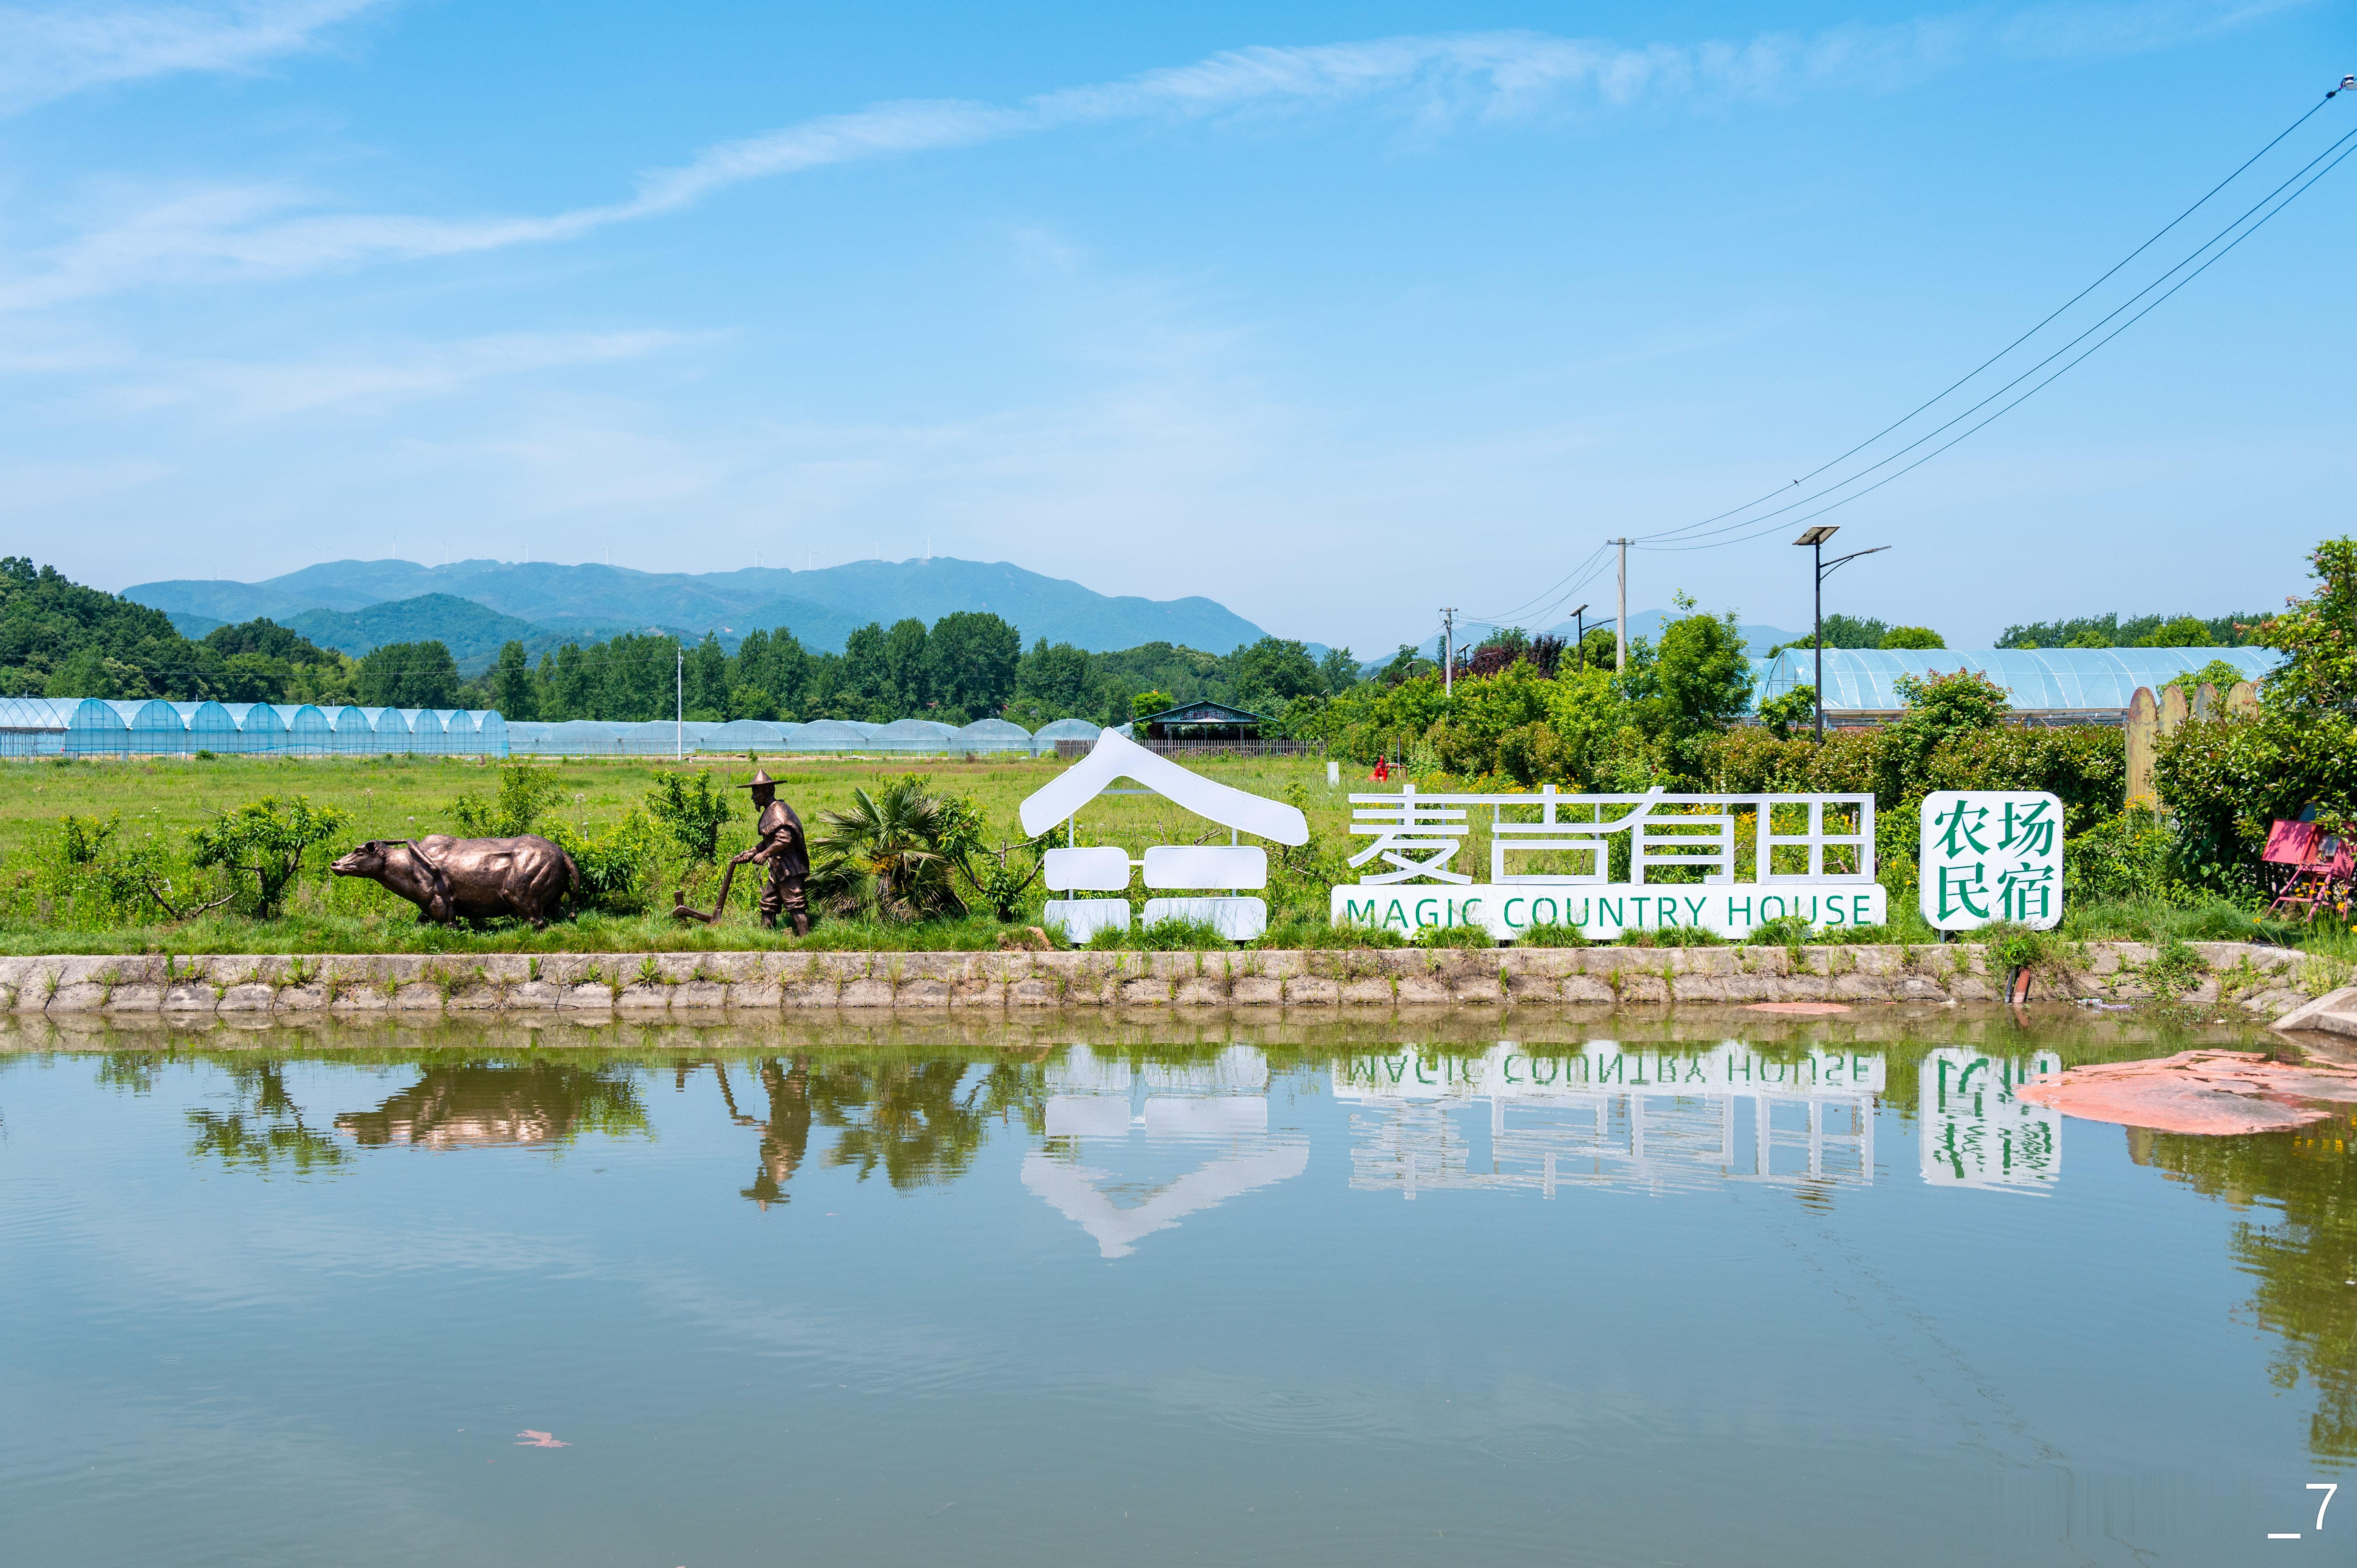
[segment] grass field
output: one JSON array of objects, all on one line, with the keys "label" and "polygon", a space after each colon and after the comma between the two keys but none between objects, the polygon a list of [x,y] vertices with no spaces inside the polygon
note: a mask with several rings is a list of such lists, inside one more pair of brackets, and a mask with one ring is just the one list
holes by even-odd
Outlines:
[{"label": "grass field", "polygon": [[[16,886],[67,813],[102,819],[120,813],[122,834],[156,834],[183,854],[190,832],[222,811],[270,795],[299,795],[348,812],[353,827],[342,843],[459,832],[453,807],[464,794],[489,797],[498,786],[491,760],[457,757],[279,758],[221,757],[15,763],[0,767],[0,881]],[[789,940],[762,933],[748,917],[757,880],[740,875],[732,903],[747,910],[713,928],[679,924],[660,911],[628,918],[594,913],[539,933],[518,928],[473,930],[420,926],[410,905],[369,884],[310,874],[290,899],[285,916],[266,923],[224,913],[178,922],[67,930],[42,920],[22,899],[0,926],[0,951],[91,951],[641,950],[781,945]],[[972,796],[1007,841],[1019,843],[1018,804],[1067,765],[1053,759],[842,759],[793,757],[758,759],[814,832],[820,812],[850,805],[855,789],[874,789],[911,772],[927,775],[937,791]],[[748,780],[756,762],[706,757],[680,764],[661,757],[533,761],[554,777],[560,791],[549,816],[596,832],[639,807],[661,773],[709,769],[718,783]],[[1351,781],[1329,790],[1322,760],[1302,757],[1207,759],[1199,770],[1243,789],[1300,802],[1317,835],[1340,839]],[[1152,843],[1220,841],[1225,832],[1152,794],[1101,796],[1075,823],[1078,843],[1121,844],[1136,855]],[[812,943],[831,948],[981,948],[994,945],[1004,928],[985,918],[885,929],[823,921]],[[669,864],[651,903],[667,907],[673,886],[707,907],[718,878],[710,870]],[[753,816],[748,792],[729,791],[737,811],[721,837],[723,856],[750,844]]]},{"label": "grass field", "polygon": [[[127,825],[181,836],[219,812],[269,794],[300,794],[351,814],[354,842],[457,831],[451,807],[462,793],[490,794],[498,782],[491,759],[424,757],[282,758],[221,757],[199,760],[174,758],[0,764],[0,868],[34,850],[65,812],[101,816],[120,811]],[[927,757],[893,761],[795,758],[762,757],[758,763],[780,780],[780,795],[809,822],[822,811],[848,805],[855,788],[872,789],[910,772],[928,774],[940,790],[971,795],[1010,837],[1020,838],[1016,809],[1065,766],[1053,759],[975,760]],[[661,757],[533,761],[556,778],[563,794],[553,814],[594,827],[608,825],[640,803],[659,773],[709,768],[717,781],[742,782],[757,766],[741,758],[703,757],[678,764]],[[1335,833],[1348,820],[1352,772],[1340,789],[1328,790],[1323,762],[1307,757],[1210,759],[1197,768],[1207,776],[1255,793],[1282,797],[1288,786],[1299,786],[1314,833]],[[1129,845],[1194,842],[1212,827],[1156,796],[1103,796],[1080,818],[1080,841]],[[744,803],[735,828],[738,848],[750,840],[752,812]]]},{"label": "grass field", "polygon": [[[706,907],[716,888],[716,872],[666,861],[645,915],[587,914],[547,929],[437,928],[419,923],[411,906],[369,883],[325,876],[319,854],[281,918],[264,922],[228,913],[89,929],[47,920],[23,890],[64,814],[122,819],[122,834],[156,834],[182,855],[190,832],[222,811],[270,795],[301,795],[350,814],[348,843],[459,831],[453,807],[463,795],[491,796],[499,779],[490,758],[221,758],[0,763],[0,886],[13,890],[0,922],[0,952],[306,952],[522,950],[637,951],[787,946],[792,939],[761,931],[749,915],[757,879],[739,877],[731,914],[716,928],[676,922],[662,912],[675,886]],[[972,796],[1007,841],[1020,842],[1017,806],[1067,765],[1052,759],[848,758],[762,757],[782,795],[817,832],[819,814],[910,772],[928,775],[935,790]],[[2071,905],[2062,939],[2257,940],[2294,942],[2341,960],[2357,959],[2357,945],[2344,930],[2264,925],[2223,900],[2186,908],[2154,903]],[[1351,790],[1380,789],[1351,768],[1329,789],[1321,758],[1210,758],[1192,766],[1219,782],[1302,806],[1325,874],[1348,877],[1336,862],[1365,843],[1347,836]],[[560,786],[551,817],[597,832],[622,820],[666,771],[709,769],[718,783],[741,783],[756,764],[746,759],[705,757],[680,764],[662,758],[535,760]],[[1080,815],[1075,836],[1080,844],[1119,844],[1136,856],[1151,844],[1221,842],[1225,832],[1154,794],[1103,794]],[[1034,919],[1043,893],[1035,884],[1028,918],[1010,929],[985,918],[888,928],[832,919],[821,922],[807,945],[840,950],[984,949]],[[1272,888],[1272,929],[1260,946],[1300,947],[1398,940],[1336,931],[1327,926],[1323,886]],[[1889,940],[1936,940],[1914,910],[1911,888],[1891,894]],[[720,840],[723,856],[751,843],[749,795],[730,791],[737,811]],[[1477,811],[1457,864],[1479,875],[1489,862],[1486,834]],[[1172,937],[1140,933],[1131,940],[1148,945]]]}]

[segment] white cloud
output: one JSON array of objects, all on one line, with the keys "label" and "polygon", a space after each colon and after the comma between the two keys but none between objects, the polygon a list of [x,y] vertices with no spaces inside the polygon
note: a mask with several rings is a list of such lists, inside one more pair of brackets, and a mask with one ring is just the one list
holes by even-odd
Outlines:
[{"label": "white cloud", "polygon": [[253,2],[208,6],[0,8],[0,113],[17,113],[86,88],[184,72],[231,72],[249,70],[266,59],[312,47],[321,30],[382,4],[383,0],[299,0],[273,4]]},{"label": "white cloud", "polygon": [[379,357],[278,363],[202,362],[181,365],[122,394],[126,403],[140,409],[194,404],[210,415],[245,420],[277,417],[353,403],[372,406],[447,394],[486,380],[553,369],[639,359],[692,342],[692,335],[655,330],[599,333],[511,333],[492,335]]},{"label": "white cloud", "polygon": [[545,215],[447,219],[409,215],[303,213],[307,193],[269,186],[228,186],[185,192],[50,250],[43,270],[0,280],[0,309],[27,310],[156,283],[277,278],[348,265],[449,256],[577,238],[599,229],[683,209],[732,185],[823,167],[1115,122],[1234,118],[1387,100],[1420,125],[1617,109],[1647,101],[1776,102],[1810,91],[1889,91],[1979,57],[2131,50],[2212,32],[2264,13],[2260,7],[2199,0],[2162,0],[2155,5],[2041,10],[1998,17],[1972,12],[1883,27],[1848,26],[1809,37],[1766,35],[1747,41],[1624,46],[1516,32],[1239,49],[1117,81],[1044,93],[1006,107],[955,101],[888,102],[715,145],[678,167],[648,173],[627,199]]}]

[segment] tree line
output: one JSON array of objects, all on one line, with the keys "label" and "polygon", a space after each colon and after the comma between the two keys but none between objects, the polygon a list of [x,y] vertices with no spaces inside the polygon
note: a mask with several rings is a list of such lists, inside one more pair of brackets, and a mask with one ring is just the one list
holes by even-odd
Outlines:
[{"label": "tree line", "polygon": [[841,653],[809,650],[787,628],[749,632],[730,650],[713,634],[690,646],[656,634],[630,635],[590,645],[566,644],[533,661],[521,642],[507,643],[480,683],[484,703],[514,720],[644,722],[683,712],[691,720],[848,721],[882,724],[913,716],[957,725],[999,716],[1030,729],[1064,717],[1114,725],[1178,703],[1210,700],[1242,705],[1280,721],[1303,700],[1323,701],[1357,681],[1357,664],[1346,648],[1316,660],[1302,642],[1271,637],[1223,656],[1159,641],[1103,654],[1038,638],[1025,650],[1017,628],[992,612],[953,612],[929,625],[915,618],[854,630]]}]

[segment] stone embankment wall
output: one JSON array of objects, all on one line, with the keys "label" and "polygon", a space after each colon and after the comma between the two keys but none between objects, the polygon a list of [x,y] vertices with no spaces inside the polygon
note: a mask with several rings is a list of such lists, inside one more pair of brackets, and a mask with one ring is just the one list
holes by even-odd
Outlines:
[{"label": "stone embankment wall", "polygon": [[[1087,1007],[1747,1004],[1771,1001],[1933,1004],[2002,1001],[2007,975],[1992,974],[1979,945],[1634,948],[1187,952],[727,952],[640,954],[36,957],[0,959],[0,1008],[18,1014],[210,1015],[565,1014],[633,1016],[823,1009],[1014,1009]],[[2069,947],[2063,964],[2033,975],[2032,998],[2134,1001],[2167,996],[2271,1019],[2347,978],[2343,970],[2286,950],[2231,943],[2190,943],[2199,963],[2124,941]]]}]

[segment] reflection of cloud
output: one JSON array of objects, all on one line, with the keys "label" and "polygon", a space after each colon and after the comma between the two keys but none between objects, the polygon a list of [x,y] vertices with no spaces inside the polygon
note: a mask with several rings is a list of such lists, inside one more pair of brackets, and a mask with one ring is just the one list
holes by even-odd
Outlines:
[{"label": "reflection of cloud", "polygon": [[1129,1255],[1136,1240],[1150,1233],[1176,1225],[1183,1217],[1303,1172],[1308,1153],[1304,1144],[1281,1144],[1259,1152],[1222,1157],[1156,1190],[1145,1202],[1125,1208],[1113,1202],[1092,1184],[1109,1178],[1109,1173],[1079,1168],[1036,1151],[1027,1156],[1021,1174],[1026,1187],[1078,1224],[1099,1242],[1103,1257],[1114,1258]]}]

